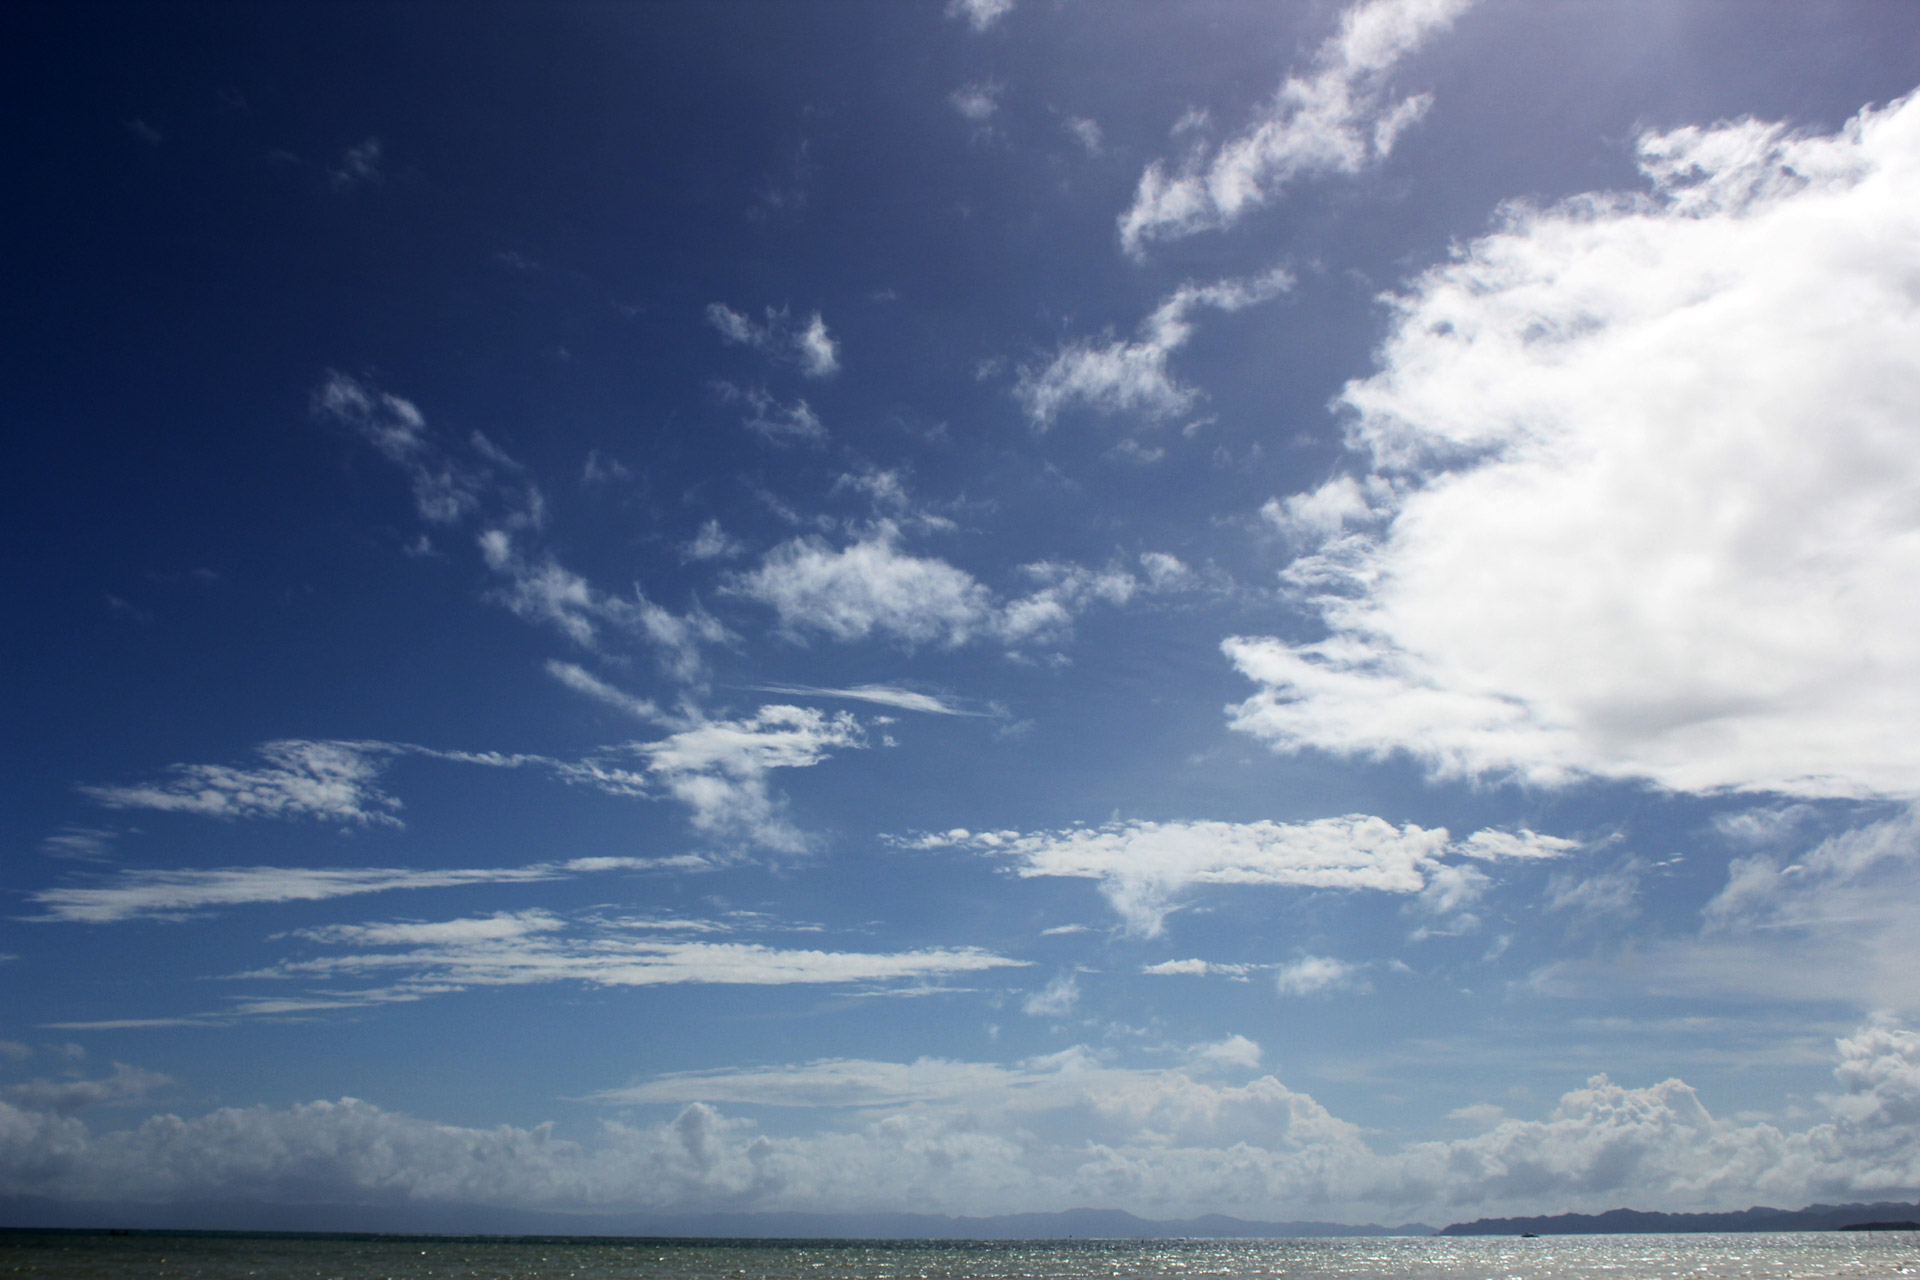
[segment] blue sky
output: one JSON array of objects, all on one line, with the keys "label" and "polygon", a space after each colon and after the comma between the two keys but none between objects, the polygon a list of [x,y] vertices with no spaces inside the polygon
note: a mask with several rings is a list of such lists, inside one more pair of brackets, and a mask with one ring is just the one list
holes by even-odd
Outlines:
[{"label": "blue sky", "polygon": [[14,445],[0,1027],[0,1192],[72,1201],[400,1203],[634,1212],[1067,1209],[1385,1222],[1617,1206],[1683,1210],[1920,1196],[1920,816],[1920,661],[1920,217],[1920,9],[1896,3],[940,3],[14,7],[7,19],[11,276],[0,366]]}]

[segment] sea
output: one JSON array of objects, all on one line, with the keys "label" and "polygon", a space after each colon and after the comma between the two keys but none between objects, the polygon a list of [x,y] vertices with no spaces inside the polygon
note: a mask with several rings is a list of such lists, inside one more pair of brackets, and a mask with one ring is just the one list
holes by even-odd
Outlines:
[{"label": "sea", "polygon": [[1828,1277],[1920,1277],[1920,1231],[1422,1238],[956,1241],[856,1240],[667,1240],[646,1238],[382,1236],[227,1233],[10,1232],[0,1232],[0,1277],[125,1278],[316,1280],[951,1280],[1579,1280],[1809,1280]]}]

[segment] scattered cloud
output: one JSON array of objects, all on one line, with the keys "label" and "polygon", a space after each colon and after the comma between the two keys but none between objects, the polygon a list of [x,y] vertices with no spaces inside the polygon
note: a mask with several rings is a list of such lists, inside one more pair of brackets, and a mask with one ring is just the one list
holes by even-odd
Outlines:
[{"label": "scattered cloud", "polygon": [[1002,85],[992,80],[967,84],[949,94],[949,101],[956,112],[969,122],[977,126],[986,126],[998,110],[1000,95],[1004,90]]},{"label": "scattered cloud", "polygon": [[1335,958],[1309,955],[1284,965],[1276,974],[1276,986],[1281,995],[1306,996],[1324,994],[1338,990],[1364,987],[1364,974],[1358,967]]},{"label": "scattered cloud", "polygon": [[897,529],[884,521],[871,535],[837,551],[819,537],[797,538],[771,550],[756,570],[738,577],[732,590],[776,609],[783,627],[794,635],[816,630],[842,641],[860,640],[874,633],[909,644],[958,645],[989,628],[993,610],[990,593],[968,573],[940,560],[912,556],[899,550]]},{"label": "scattered cloud", "polygon": [[[1013,831],[974,833],[963,829],[895,841],[907,848],[957,847],[1012,860],[1020,877],[1066,877],[1092,879],[1131,933],[1147,937],[1159,936],[1180,892],[1198,885],[1276,885],[1339,890],[1367,890],[1412,895],[1425,892],[1441,869],[1441,857],[1472,846],[1472,838],[1454,845],[1445,828],[1397,827],[1376,816],[1353,815],[1298,823],[1161,822],[1133,821],[1025,834]],[[1164,973],[1197,971],[1183,967],[1155,969]]]},{"label": "scattered cloud", "polygon": [[1057,975],[1040,991],[1030,993],[1021,1003],[1022,1012],[1032,1017],[1058,1019],[1065,1017],[1079,1000],[1080,991],[1076,976],[1070,972]]},{"label": "scattered cloud", "polygon": [[1143,322],[1137,340],[1109,339],[1100,343],[1077,341],[1064,345],[1043,369],[1023,368],[1013,392],[1036,429],[1046,429],[1067,409],[1077,405],[1105,415],[1134,414],[1151,421],[1167,419],[1189,410],[1201,393],[1177,381],[1169,369],[1169,356],[1189,342],[1195,331],[1194,312],[1204,308],[1233,312],[1274,298],[1292,286],[1292,276],[1276,269],[1262,276],[1220,281],[1207,286],[1182,285]]},{"label": "scattered cloud", "polygon": [[135,808],[190,813],[222,818],[307,817],[351,823],[399,825],[400,801],[380,791],[376,782],[388,758],[405,749],[382,743],[287,740],[264,744],[256,751],[268,761],[264,767],[251,769],[220,765],[174,764],[160,781],[127,786],[82,785],[79,790],[100,804],[113,809]]},{"label": "scattered cloud", "polygon": [[379,168],[384,146],[378,137],[370,137],[344,151],[338,163],[326,169],[329,185],[337,192],[345,192],[363,185],[376,185],[385,180]]},{"label": "scattered cloud", "polygon": [[1091,156],[1100,156],[1104,150],[1104,134],[1098,122],[1090,118],[1078,117],[1069,117],[1063,123],[1064,130]]},{"label": "scattered cloud", "polygon": [[420,518],[432,524],[453,525],[476,511],[488,479],[482,470],[463,464],[432,439],[425,418],[412,401],[375,389],[339,371],[330,371],[309,399],[313,415],[348,427],[374,447],[381,456],[408,474]]},{"label": "scattered cloud", "polygon": [[1343,13],[1339,32],[1322,45],[1311,77],[1289,77],[1244,130],[1215,148],[1198,147],[1172,175],[1163,161],[1155,161],[1143,172],[1131,206],[1118,219],[1121,242],[1127,253],[1141,257],[1148,243],[1226,227],[1273,199],[1289,182],[1323,173],[1355,174],[1385,159],[1404,130],[1424,115],[1432,100],[1425,94],[1390,101],[1385,84],[1395,65],[1452,22],[1473,0],[1362,0]]},{"label": "scattered cloud", "polygon": [[695,828],[714,838],[752,843],[775,851],[802,852],[813,842],[784,818],[784,803],[771,792],[767,775],[772,769],[806,767],[819,763],[832,750],[865,747],[865,732],[850,713],[828,714],[809,708],[771,704],[745,720],[703,720],[658,742],[633,744],[633,748],[645,761],[648,774],[666,791],[690,807]]},{"label": "scattered cloud", "polygon": [[764,389],[756,387],[744,388],[723,382],[715,385],[723,403],[742,406],[746,410],[741,424],[773,443],[791,443],[797,441],[818,445],[826,440],[828,433],[820,419],[803,398],[798,398],[790,405],[782,405]]},{"label": "scattered cloud", "polygon": [[1233,725],[1276,746],[1375,757],[1404,750],[1438,776],[1514,776],[1545,785],[1591,776],[1647,780],[1679,792],[1768,791],[1798,797],[1920,794],[1920,652],[1909,641],[1920,625],[1912,549],[1920,537],[1920,458],[1910,406],[1920,397],[1915,299],[1885,267],[1920,255],[1907,192],[1920,175],[1920,97],[1862,114],[1833,136],[1801,136],[1755,121],[1645,134],[1638,143],[1649,195],[1584,197],[1548,208],[1512,207],[1500,229],[1468,245],[1393,300],[1398,315],[1373,375],[1344,389],[1349,444],[1373,469],[1360,490],[1344,479],[1306,501],[1326,539],[1287,568],[1288,585],[1323,618],[1332,634],[1313,643],[1234,637],[1224,651],[1261,690],[1237,709]]},{"label": "scattered cloud", "polygon": [[948,0],[945,11],[948,17],[963,19],[978,33],[985,32],[994,26],[1014,8],[1015,0]]},{"label": "scattered cloud", "polygon": [[718,520],[710,518],[702,525],[695,538],[685,545],[682,553],[685,560],[692,562],[733,558],[743,553],[745,548],[739,541],[729,536],[722,528]]},{"label": "scattered cloud", "polygon": [[720,303],[711,303],[706,310],[707,322],[718,331],[725,342],[758,350],[779,362],[796,366],[805,377],[818,378],[829,377],[839,371],[838,345],[829,332],[820,313],[815,312],[797,324],[787,308],[765,308],[765,323],[755,321],[745,314]]}]

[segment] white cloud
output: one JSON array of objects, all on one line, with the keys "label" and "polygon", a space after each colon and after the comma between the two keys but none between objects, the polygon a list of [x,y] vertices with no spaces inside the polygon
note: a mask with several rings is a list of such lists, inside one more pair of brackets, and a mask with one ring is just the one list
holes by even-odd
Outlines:
[{"label": "white cloud", "polygon": [[731,558],[740,554],[745,548],[739,542],[725,533],[717,519],[709,519],[701,527],[696,537],[683,548],[683,557],[689,561],[699,561]]},{"label": "white cloud", "polygon": [[991,594],[968,573],[940,560],[912,556],[898,550],[896,530],[884,521],[873,534],[838,551],[817,537],[794,539],[769,552],[758,569],[739,577],[733,590],[775,608],[788,631],[816,630],[843,641],[863,639],[875,633],[910,644],[960,645],[989,625],[992,614]]},{"label": "white cloud", "polygon": [[[457,1203],[559,1208],[1006,1213],[1098,1203],[1161,1219],[1216,1211],[1263,1219],[1280,1203],[1324,1219],[1445,1221],[1494,1214],[1605,1210],[1623,1201],[1676,1210],[1911,1198],[1920,1192],[1920,1035],[1881,1022],[1837,1043],[1836,1091],[1802,1129],[1716,1118],[1680,1079],[1629,1088],[1600,1075],[1566,1093],[1543,1120],[1502,1119],[1485,1103],[1471,1115],[1491,1128],[1466,1138],[1376,1151],[1362,1131],[1268,1074],[1238,1085],[1207,1083],[1185,1070],[1117,1068],[1082,1047],[1009,1065],[924,1059],[909,1063],[843,1060],[659,1076],[597,1095],[607,1105],[679,1107],[659,1124],[608,1123],[591,1144],[562,1140],[547,1127],[470,1129],[418,1120],[358,1100],[219,1110],[196,1118],[157,1117],[133,1128],[95,1132],[80,1120],[0,1104],[0,1192],[82,1201],[242,1200],[347,1203]],[[825,1121],[807,1132],[770,1134],[714,1105],[805,1107]],[[1229,1041],[1217,1066],[1250,1069],[1251,1052]]]},{"label": "white cloud", "polygon": [[1258,1068],[1263,1058],[1262,1048],[1257,1042],[1243,1035],[1233,1034],[1220,1041],[1194,1046],[1189,1055],[1196,1063],[1251,1070]]},{"label": "white cloud", "polygon": [[1022,1001],[1021,1010],[1029,1016],[1054,1019],[1064,1018],[1079,1000],[1080,992],[1076,976],[1071,973],[1061,973],[1052,979],[1042,990],[1031,993]]},{"label": "white cloud", "polygon": [[757,686],[759,691],[782,694],[856,700],[920,713],[957,716],[984,716],[990,713],[966,710],[941,697],[914,690],[886,685],[869,684],[842,688],[829,688],[795,685],[773,685]]},{"label": "white cloud", "polygon": [[249,769],[220,765],[173,765],[162,781],[130,786],[82,785],[79,790],[109,809],[140,808],[225,818],[310,817],[331,821],[396,825],[400,801],[381,792],[376,782],[388,758],[407,749],[383,743],[287,740],[267,743],[256,750],[269,762],[264,768]]},{"label": "white cloud", "polygon": [[[1164,822],[1131,821],[1037,833],[952,831],[894,841],[903,848],[961,847],[1013,861],[1020,877],[1067,877],[1093,879],[1131,933],[1158,936],[1181,891],[1200,885],[1264,885],[1419,894],[1428,889],[1447,854],[1475,848],[1474,857],[1487,857],[1487,843],[1451,842],[1446,828],[1396,827],[1377,816],[1352,815],[1300,823],[1191,821]],[[1160,967],[1152,972],[1196,972],[1186,968]]]},{"label": "white cloud", "polygon": [[884,984],[919,982],[1023,964],[975,947],[926,948],[890,953],[833,951],[707,939],[715,926],[703,921],[588,921],[578,926],[544,911],[532,910],[469,919],[333,927],[304,931],[303,938],[349,949],[341,953],[286,961],[242,976],[251,980],[385,980],[389,985],[364,992],[329,990],[317,998],[257,1002],[239,1005],[238,1012],[275,1014],[420,997],[473,988],[571,983],[610,988],[691,984],[771,985]]},{"label": "white cloud", "polygon": [[729,841],[747,841],[776,851],[801,852],[812,846],[808,837],[785,820],[783,803],[770,789],[767,774],[774,768],[808,767],[820,762],[832,750],[866,746],[864,729],[845,711],[831,716],[815,709],[770,704],[748,719],[701,721],[658,742],[631,744],[661,787],[691,808],[694,827],[710,836]]},{"label": "white cloud", "polygon": [[1276,986],[1281,995],[1302,996],[1323,994],[1338,990],[1365,987],[1364,975],[1358,967],[1332,957],[1305,956],[1284,966],[1276,973]]},{"label": "white cloud", "polygon": [[1075,139],[1090,156],[1099,156],[1104,151],[1104,137],[1102,128],[1096,120],[1082,117],[1070,117],[1063,122],[1063,126],[1069,135]]},{"label": "white cloud", "polygon": [[1639,148],[1652,193],[1510,209],[1504,225],[1410,285],[1374,376],[1345,388],[1349,443],[1370,462],[1369,512],[1390,492],[1385,518],[1296,561],[1286,575],[1332,632],[1316,644],[1236,637],[1225,651],[1262,690],[1238,709],[1234,725],[1280,747],[1372,756],[1406,750],[1438,775],[1513,775],[1547,785],[1585,776],[1644,779],[1677,791],[1755,790],[1805,796],[1920,795],[1920,647],[1920,501],[1920,300],[1903,283],[1920,262],[1913,193],[1920,180],[1920,98],[1863,114],[1835,136],[1798,136],[1754,121],[1643,136]]},{"label": "white cloud", "polygon": [[530,557],[521,553],[507,529],[484,530],[478,541],[487,566],[506,581],[496,597],[523,620],[551,625],[582,648],[601,649],[601,630],[608,627],[645,638],[655,646],[662,670],[682,682],[696,681],[705,671],[702,646],[726,644],[735,638],[729,630],[696,602],[685,614],[676,614],[649,599],[636,584],[631,598],[607,594],[545,553]]},{"label": "white cloud", "polygon": [[805,377],[819,378],[829,377],[839,370],[838,347],[817,310],[797,324],[787,308],[766,307],[764,324],[755,320],[718,302],[708,305],[706,319],[729,344],[746,346],[761,351],[774,360],[796,366]]},{"label": "white cloud", "polygon": [[997,111],[999,96],[1003,90],[1002,86],[992,81],[971,83],[954,91],[949,97],[950,104],[963,118],[976,125],[985,125]]},{"label": "white cloud", "polygon": [[131,870],[121,872],[106,883],[48,888],[33,893],[29,899],[43,910],[34,920],[101,924],[141,918],[180,919],[217,907],[320,900],[386,891],[494,883],[520,883],[563,878],[567,873],[564,863],[505,868],[422,870],[399,868],[303,868],[263,866],[181,870]]},{"label": "white cloud", "polygon": [[1014,8],[1015,0],[948,0],[945,12],[949,18],[963,18],[977,32],[984,32],[992,27]]},{"label": "white cloud", "polygon": [[370,387],[345,374],[331,370],[309,399],[312,414],[348,426],[409,477],[419,517],[433,524],[452,525],[477,511],[488,481],[485,471],[460,463],[434,441],[423,415],[411,401]]},{"label": "white cloud", "polygon": [[724,403],[744,406],[746,414],[741,424],[775,444],[783,444],[798,441],[818,445],[827,439],[828,433],[823,423],[803,398],[798,398],[790,405],[782,405],[762,387],[743,388],[725,382],[716,384],[716,389]]},{"label": "white cloud", "polygon": [[1245,130],[1213,150],[1197,149],[1173,176],[1159,160],[1144,170],[1131,206],[1118,220],[1122,243],[1128,254],[1140,255],[1148,242],[1226,227],[1268,202],[1294,179],[1321,173],[1355,174],[1387,157],[1401,132],[1423,115],[1431,100],[1424,94],[1390,102],[1384,84],[1394,65],[1450,24],[1473,0],[1362,0],[1343,13],[1340,31],[1319,49],[1317,71],[1309,78],[1289,77]]},{"label": "white cloud", "polygon": [[1113,339],[1099,343],[1081,341],[1065,344],[1043,370],[1023,369],[1013,392],[1037,429],[1046,429],[1063,411],[1078,404],[1101,414],[1137,414],[1149,420],[1162,420],[1187,411],[1200,395],[1196,390],[1177,381],[1168,368],[1169,356],[1190,341],[1195,331],[1194,313],[1203,307],[1232,312],[1270,299],[1292,287],[1292,277],[1277,269],[1262,276],[1220,281],[1206,286],[1182,285],[1143,322],[1136,340]]},{"label": "white cloud", "polygon": [[575,691],[643,720],[656,721],[663,719],[660,710],[651,700],[634,696],[607,683],[576,664],[549,660],[545,668],[554,678]]},{"label": "white cloud", "polygon": [[27,1110],[50,1112],[64,1116],[98,1105],[128,1105],[142,1101],[151,1094],[174,1084],[173,1079],[162,1074],[115,1063],[112,1075],[100,1078],[55,1080],[39,1079],[0,1088],[0,1094],[14,1104]]}]

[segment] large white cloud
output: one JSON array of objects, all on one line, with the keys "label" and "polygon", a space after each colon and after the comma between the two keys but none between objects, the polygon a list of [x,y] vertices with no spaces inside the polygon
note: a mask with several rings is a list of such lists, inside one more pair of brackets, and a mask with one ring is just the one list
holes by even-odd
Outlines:
[{"label": "large white cloud", "polygon": [[[1362,1131],[1268,1074],[1232,1084],[1217,1072],[1256,1069],[1252,1043],[1194,1047],[1186,1067],[1120,1068],[1082,1047],[1008,1066],[927,1060],[907,1064],[849,1060],[659,1077],[602,1095],[606,1103],[680,1106],[677,1116],[661,1124],[608,1123],[592,1144],[560,1139],[549,1126],[479,1130],[432,1123],[351,1099],[284,1108],[227,1108],[190,1119],[162,1115],[130,1129],[102,1132],[57,1111],[0,1103],[0,1192],[82,1200],[264,1200],[365,1203],[453,1203],[618,1209],[1002,1212],[1101,1204],[1160,1218],[1207,1212],[1303,1217],[1448,1221],[1487,1214],[1612,1208],[1622,1203],[1677,1210],[1902,1198],[1920,1193],[1920,1035],[1876,1023],[1838,1043],[1837,1091],[1805,1128],[1716,1118],[1681,1080],[1629,1088],[1597,1075],[1539,1120],[1504,1119],[1474,1137],[1377,1151]],[[813,1108],[828,1123],[775,1137],[713,1103]]]},{"label": "large white cloud", "polygon": [[1353,815],[1298,823],[1199,821],[1133,821],[1029,833],[952,831],[898,841],[910,848],[960,847],[1012,860],[1020,876],[1094,879],[1129,931],[1145,936],[1158,936],[1180,892],[1199,885],[1265,885],[1420,894],[1441,869],[1441,858],[1451,852],[1477,858],[1558,856],[1576,848],[1575,842],[1528,831],[1517,833],[1481,832],[1455,844],[1446,829],[1393,824],[1375,816]]},{"label": "large white cloud", "polygon": [[1343,13],[1339,32],[1322,46],[1317,57],[1319,68],[1310,78],[1289,77],[1244,130],[1215,149],[1191,154],[1177,175],[1170,176],[1163,162],[1155,161],[1142,174],[1132,205],[1118,219],[1122,245],[1137,257],[1151,240],[1177,238],[1230,225],[1264,204],[1296,178],[1317,173],[1356,173],[1388,156],[1402,131],[1426,112],[1431,98],[1421,94],[1390,103],[1383,83],[1395,64],[1455,18],[1473,0],[1362,0]]},{"label": "large white cloud", "polygon": [[1551,208],[1512,208],[1504,225],[1410,285],[1372,377],[1345,388],[1349,441],[1373,472],[1269,507],[1286,532],[1312,545],[1285,574],[1331,632],[1316,644],[1236,637],[1225,651],[1263,690],[1239,708],[1234,725],[1280,746],[1369,756],[1407,750],[1440,775],[1510,774],[1549,783],[1583,775],[1647,779],[1676,790],[1756,789],[1810,796],[1920,793],[1920,459],[1920,98],[1863,114],[1835,136],[1800,136],[1754,121],[1644,136],[1639,143],[1650,195],[1584,197]]}]

